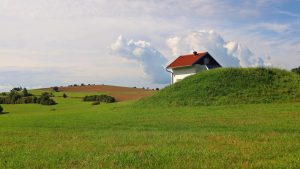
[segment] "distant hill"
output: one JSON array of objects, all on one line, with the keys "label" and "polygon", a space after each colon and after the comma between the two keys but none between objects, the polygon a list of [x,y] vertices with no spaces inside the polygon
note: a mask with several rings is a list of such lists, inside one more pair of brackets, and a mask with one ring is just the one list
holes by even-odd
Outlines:
[{"label": "distant hill", "polygon": [[[143,89],[139,88],[127,87],[118,86],[104,85],[86,85],[82,86],[73,86],[63,87],[59,87],[59,91],[64,92],[102,92],[107,94],[116,98],[117,101],[138,100],[141,99],[141,98],[153,95],[156,91]],[[43,90],[50,90],[52,89],[47,88]]]},{"label": "distant hill", "polygon": [[182,81],[169,86],[157,93],[151,97],[142,99],[138,103],[139,105],[150,106],[181,106],[188,105],[192,106],[205,105],[218,105],[237,104],[260,103],[295,102],[300,101],[300,76],[294,73],[283,70],[270,68],[221,68],[202,72],[186,78]]}]

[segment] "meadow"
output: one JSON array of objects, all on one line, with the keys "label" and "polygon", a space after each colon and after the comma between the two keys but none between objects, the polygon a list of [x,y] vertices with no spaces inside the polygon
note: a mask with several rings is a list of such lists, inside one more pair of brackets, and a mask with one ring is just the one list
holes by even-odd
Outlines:
[{"label": "meadow", "polygon": [[[168,169],[183,168],[189,169],[196,168],[300,168],[300,103],[246,104],[223,106],[198,106],[160,107],[154,106],[146,108],[137,104],[136,101],[131,101],[93,106],[88,102],[83,102],[80,97],[87,93],[67,93],[75,97],[64,98],[60,97],[53,98],[59,104],[52,106],[44,106],[35,104],[21,105],[2,105],[6,112],[0,115],[0,168],[86,168],[109,168],[113,169],[138,168],[153,169],[164,168]],[[60,96],[62,92],[54,94]]]}]

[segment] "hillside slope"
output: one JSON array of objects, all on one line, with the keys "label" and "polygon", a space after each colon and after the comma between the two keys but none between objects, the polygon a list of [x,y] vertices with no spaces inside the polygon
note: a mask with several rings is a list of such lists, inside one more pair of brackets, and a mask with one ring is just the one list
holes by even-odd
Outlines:
[{"label": "hillside slope", "polygon": [[[94,92],[101,92],[109,95],[115,97],[117,101],[140,100],[139,99],[146,97],[151,96],[157,91],[143,89],[139,88],[125,87],[120,86],[102,85],[87,85],[83,86],[74,86],[62,87],[58,87],[61,92],[78,93],[82,92],[87,93],[91,93],[86,95],[98,94]],[[46,88],[42,90],[44,90],[48,91],[53,89],[47,88]]]},{"label": "hillside slope", "polygon": [[216,69],[199,73],[189,77],[173,85],[167,87],[153,96],[142,100],[138,102],[139,105],[148,106],[158,105],[173,106],[180,106],[189,105],[193,106],[202,105],[217,105],[236,104],[259,103],[293,102],[300,101],[300,76],[294,73],[278,69],[254,68],[219,68],[221,69]]}]

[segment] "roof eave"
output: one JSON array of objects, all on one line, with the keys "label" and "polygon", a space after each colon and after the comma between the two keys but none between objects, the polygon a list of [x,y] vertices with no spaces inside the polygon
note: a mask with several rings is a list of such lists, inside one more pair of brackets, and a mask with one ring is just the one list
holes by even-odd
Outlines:
[{"label": "roof eave", "polygon": [[181,66],[171,67],[167,67],[167,69],[181,68],[186,67],[190,67],[194,66],[194,64],[192,65],[187,65]]}]

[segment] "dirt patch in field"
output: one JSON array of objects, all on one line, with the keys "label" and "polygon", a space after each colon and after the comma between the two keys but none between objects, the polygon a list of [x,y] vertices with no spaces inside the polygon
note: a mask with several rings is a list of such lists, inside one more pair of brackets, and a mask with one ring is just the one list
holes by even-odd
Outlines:
[{"label": "dirt patch in field", "polygon": [[147,97],[153,95],[156,91],[151,90],[147,90],[138,88],[134,88],[117,86],[101,85],[93,85],[89,86],[77,86],[63,87],[59,87],[59,90],[63,92],[104,92],[111,96],[115,97],[117,101],[137,100],[142,99],[140,98]]}]

